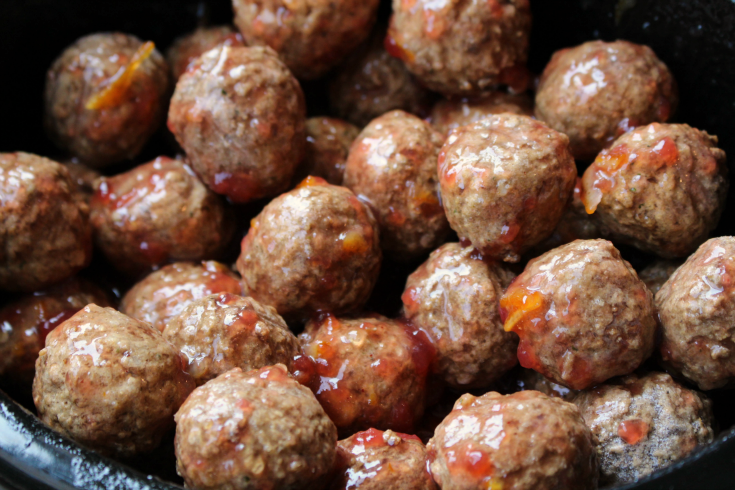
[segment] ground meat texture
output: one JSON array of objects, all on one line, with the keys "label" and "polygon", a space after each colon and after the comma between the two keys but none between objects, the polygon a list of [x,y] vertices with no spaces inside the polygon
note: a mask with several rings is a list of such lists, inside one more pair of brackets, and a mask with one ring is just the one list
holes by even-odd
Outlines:
[{"label": "ground meat texture", "polygon": [[311,80],[319,78],[336,65],[368,36],[376,19],[379,0],[232,0],[235,15],[234,22],[249,45],[267,45],[274,49],[289,68],[300,79]]},{"label": "ground meat texture", "polygon": [[306,155],[303,163],[297,173],[302,180],[309,175],[323,178],[329,183],[335,185],[342,185],[344,174],[345,166],[351,144],[361,131],[355,126],[343,120],[326,117],[315,117],[307,120],[305,125],[306,137]]},{"label": "ground meat texture", "polygon": [[466,393],[455,403],[453,411],[444,419],[427,445],[431,473],[442,490],[472,490],[480,488],[511,490],[549,490],[553,489],[586,490],[597,487],[598,465],[592,436],[575,406],[557,398],[552,398],[535,391],[525,391],[509,395],[490,392],[478,398]]},{"label": "ground meat texture", "polygon": [[350,490],[359,488],[361,490],[381,490],[385,489],[406,490],[436,490],[437,487],[428,470],[426,462],[426,449],[418,437],[399,433],[388,430],[384,432],[373,428],[354,435],[337,443],[337,474],[329,489],[334,490]]},{"label": "ground meat texture", "polygon": [[190,64],[186,72],[179,78],[169,111],[168,126],[185,152],[194,170],[211,189],[235,202],[242,203],[278,194],[286,189],[294,172],[304,155],[305,136],[304,132],[305,106],[303,94],[298,82],[270,48],[220,46],[206,52]]},{"label": "ground meat texture", "polygon": [[553,128],[568,135],[570,139],[572,152],[577,159],[590,160],[617,137],[631,128],[653,122],[666,122],[674,112],[678,103],[678,90],[672,75],[649,47],[624,41],[607,42],[591,41],[576,47],[564,49],[556,52],[542,74],[536,94],[535,104],[535,115]]},{"label": "ground meat texture", "polygon": [[234,220],[231,212],[220,197],[205,186],[185,162],[161,156],[155,160],[119,175],[101,180],[91,202],[91,221],[95,231],[95,242],[115,267],[133,277],[167,262],[216,258],[229,243],[234,231]]},{"label": "ground meat texture", "polygon": [[62,162],[69,172],[72,182],[72,187],[75,194],[83,199],[88,205],[96,189],[96,182],[102,176],[97,170],[92,169],[81,163],[76,158],[66,162]]},{"label": "ground meat texture", "polygon": [[134,36],[120,33],[105,33],[85,36],[66,49],[47,72],[45,94],[45,125],[49,134],[58,146],[87,165],[98,168],[135,157],[153,133],[158,129],[165,115],[170,83],[168,65],[151,41],[144,43]]},{"label": "ground meat texture", "polygon": [[128,457],[153,450],[174,424],[174,413],[194,388],[194,381],[183,370],[184,363],[175,347],[163,339],[162,335],[148,324],[134,320],[112,309],[90,304],[48,334],[45,348],[39,352],[33,386],[33,398],[39,417],[46,425],[88,447],[113,457]]},{"label": "ground meat texture", "polygon": [[657,260],[639,272],[638,274],[640,278],[646,285],[651,292],[656,295],[663,285],[677,269],[684,263],[680,261]]},{"label": "ground meat texture", "polygon": [[490,258],[518,263],[520,255],[549,236],[555,228],[572,196],[576,178],[576,167],[568,148],[568,138],[529,117],[506,113],[492,116],[455,130],[445,142],[438,159],[438,171],[444,208],[450,224],[463,241],[468,241],[484,255]]},{"label": "ground meat texture", "polygon": [[486,97],[470,99],[466,98],[452,99],[442,99],[434,105],[429,119],[434,128],[443,134],[449,135],[452,130],[481,120],[489,116],[507,112],[529,116],[533,116],[533,104],[530,98],[525,94],[512,94],[500,91],[493,91]]},{"label": "ground meat texture", "polygon": [[186,70],[189,64],[205,52],[218,46],[245,46],[242,37],[232,26],[223,25],[225,26],[203,27],[199,27],[194,31],[176,39],[166,53],[166,58],[171,69],[173,80],[177,80]]},{"label": "ground meat texture", "polygon": [[222,292],[191,302],[179,315],[171,319],[163,331],[164,338],[177,347],[188,360],[188,371],[199,386],[236,367],[247,371],[281,363],[291,368],[294,359],[301,351],[299,343],[284,321],[272,307],[262,305],[253,299]]},{"label": "ground meat texture", "polygon": [[368,428],[387,429],[410,433],[423,414],[425,403],[427,373],[433,360],[433,349],[424,333],[392,320],[377,315],[360,319],[339,319],[331,315],[325,315],[307,324],[305,331],[299,337],[305,354],[316,362],[316,374],[313,387],[316,397],[344,437]]},{"label": "ground meat texture", "polygon": [[73,184],[68,171],[63,165],[36,155],[18,152],[14,153],[0,153],[0,290],[23,292],[37,291],[67,278],[88,265],[92,254],[92,234],[88,216],[88,207],[74,192]]},{"label": "ground meat texture", "polygon": [[278,365],[244,373],[236,368],[197,388],[186,401],[176,415],[176,427],[175,448],[178,472],[184,479],[188,488],[205,489],[221,489],[310,488],[327,474],[333,464],[337,439],[337,430],[310,391],[288,376],[285,366]]},{"label": "ground meat texture", "polygon": [[592,215],[603,233],[613,239],[668,258],[687,256],[706,240],[710,231],[716,227],[725,204],[728,186],[725,152],[716,147],[717,138],[687,125],[654,123],[631,131],[618,138],[609,150],[603,150],[584,174],[582,200],[588,213]]},{"label": "ground meat texture", "polygon": [[251,227],[242,242],[237,267],[243,278],[243,293],[273,307],[288,321],[305,319],[320,311],[328,311],[337,314],[359,310],[366,302],[377,279],[381,261],[379,228],[371,212],[349,189],[330,185],[320,178],[309,177],[295,189],[272,200],[251,223]]},{"label": "ground meat texture", "polygon": [[514,391],[525,391],[532,390],[540,392],[550,397],[560,398],[567,401],[571,401],[578,392],[553,382],[549,380],[539,373],[530,369],[521,368],[513,380],[513,385]]},{"label": "ground meat texture", "polygon": [[465,2],[458,0],[446,0],[438,2],[430,0],[393,0],[393,13],[386,43],[389,52],[403,61],[411,72],[428,88],[448,96],[477,96],[490,91],[499,84],[509,85],[521,93],[526,89],[529,79],[525,69],[531,25],[531,14],[528,0],[490,0],[486,2]]},{"label": "ground meat texture", "polygon": [[228,293],[239,295],[241,291],[240,278],[223,264],[213,261],[200,262],[202,263],[184,262],[174,263],[150,274],[131,288],[122,299],[120,306],[121,312],[136,319],[151,324],[162,332],[172,318],[183,312],[185,308],[195,301],[216,293]]},{"label": "ground meat texture", "polygon": [[517,333],[520,338],[517,357],[523,367],[534,369],[553,381],[576,390],[588,388],[615,376],[629,374],[648,358],[653,351],[656,328],[652,295],[627,261],[623,260],[615,247],[607,240],[579,240],[557,248],[529,262],[522,274],[517,277],[506,291],[500,302],[505,330]]},{"label": "ground meat texture", "polygon": [[665,364],[698,385],[701,390],[708,390],[725,386],[735,380],[735,237],[728,236],[712,239],[706,242],[669,278],[656,295],[656,302],[663,333],[661,356]]},{"label": "ground meat texture", "polygon": [[399,260],[409,260],[422,256],[443,243],[449,231],[449,225],[440,201],[437,171],[437,157],[445,139],[427,123],[403,111],[392,111],[372,121],[360,134],[351,147],[344,174],[344,185],[370,204],[377,218],[381,233],[381,245],[386,255]]},{"label": "ground meat texture", "polygon": [[499,264],[485,261],[471,248],[462,248],[458,243],[448,243],[432,253],[428,260],[409,276],[402,296],[404,317],[412,324],[428,333],[436,347],[438,372],[445,382],[456,389],[462,389],[486,387],[497,380],[517,363],[516,351],[518,343],[517,336],[503,330],[503,323],[500,317],[498,302],[514,275]]}]

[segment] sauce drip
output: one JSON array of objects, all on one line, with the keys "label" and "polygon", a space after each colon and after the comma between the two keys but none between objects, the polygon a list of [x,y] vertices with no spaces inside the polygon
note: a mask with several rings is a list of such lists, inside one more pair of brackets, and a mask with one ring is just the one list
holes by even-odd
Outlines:
[{"label": "sauce drip", "polygon": [[638,419],[630,419],[632,420],[627,420],[620,423],[618,429],[618,434],[627,444],[634,445],[641,441],[648,434],[649,430],[648,424],[642,420]]},{"label": "sauce drip", "polygon": [[136,50],[127,66],[114,75],[102,91],[95,94],[87,101],[85,108],[89,110],[100,110],[113,108],[119,106],[124,100],[133,81],[137,71],[143,62],[149,58],[155,48],[155,44],[150,41],[144,43]]}]

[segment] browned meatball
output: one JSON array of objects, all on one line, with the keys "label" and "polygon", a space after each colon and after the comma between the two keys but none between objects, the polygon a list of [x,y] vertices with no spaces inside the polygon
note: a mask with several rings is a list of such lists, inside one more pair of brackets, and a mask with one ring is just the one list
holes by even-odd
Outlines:
[{"label": "browned meatball", "polygon": [[185,152],[195,171],[210,188],[236,202],[242,203],[277,194],[286,189],[297,166],[303,158],[305,141],[304,129],[305,105],[303,94],[298,82],[270,48],[220,46],[206,52],[190,64],[186,72],[180,77],[169,109],[168,126]]},{"label": "browned meatball", "polygon": [[131,288],[122,299],[119,311],[136,319],[151,324],[162,332],[172,318],[183,312],[185,308],[193,302],[212,294],[221,293],[241,294],[241,288],[238,276],[223,264],[212,261],[200,262],[202,263],[180,262],[166,266],[150,274]]},{"label": "browned meatball", "polygon": [[371,205],[380,226],[381,245],[386,255],[399,260],[409,260],[424,255],[443,243],[449,231],[449,225],[440,202],[437,172],[437,157],[445,139],[427,123],[403,111],[392,111],[372,121],[360,134],[351,147],[344,174],[344,185]]},{"label": "browned meatball", "polygon": [[199,27],[194,31],[176,39],[166,53],[166,58],[171,69],[173,81],[176,81],[186,70],[189,64],[204,53],[218,46],[245,46],[242,37],[232,26],[224,25],[225,26],[203,27]]},{"label": "browned meatball", "polygon": [[506,331],[513,331],[519,335],[518,359],[523,367],[534,369],[553,381],[576,390],[588,388],[615,376],[629,374],[652,354],[656,327],[652,295],[630,265],[610,242],[603,240],[578,240],[557,248],[529,262],[523,273],[514,280],[501,299],[500,305]]},{"label": "browned meatball", "polygon": [[376,19],[379,0],[232,0],[235,15],[234,22],[249,45],[267,45],[274,49],[297,78],[309,80],[319,78],[340,61],[367,37]]},{"label": "browned meatball", "polygon": [[449,135],[452,130],[478,121],[492,115],[508,112],[522,115],[533,116],[533,103],[526,94],[514,94],[498,91],[493,91],[488,96],[474,99],[463,98],[455,99],[442,99],[435,104],[430,115],[430,121],[434,128],[443,134]]},{"label": "browned meatball", "polygon": [[727,385],[735,379],[735,237],[727,236],[712,239],[706,242],[668,279],[655,296],[663,333],[661,352],[664,363],[679,372],[698,385],[701,390],[709,390]]},{"label": "browned meatball", "polygon": [[63,165],[39,156],[20,153],[0,153],[0,245],[0,290],[27,292],[40,290],[69,277],[89,264],[92,253],[92,234],[88,216],[88,207],[74,192],[74,187],[68,171]]},{"label": "browned meatball", "polygon": [[630,128],[654,122],[666,122],[674,112],[678,103],[678,94],[675,81],[668,69],[648,46],[634,44],[627,41],[604,42],[600,41],[591,41],[576,47],[564,49],[556,52],[542,74],[535,98],[535,115],[553,128],[568,135],[575,158],[586,160],[594,158],[597,153]]},{"label": "browned meatball", "polygon": [[594,162],[585,172],[583,179],[582,201],[605,235],[667,258],[687,256],[706,240],[710,231],[716,227],[724,206],[728,188],[727,171],[725,152],[716,147],[717,138],[687,125],[654,123],[631,131],[618,138],[609,150],[603,150]]},{"label": "browned meatball", "polygon": [[46,338],[46,347],[39,352],[33,386],[33,399],[41,420],[50,427],[103,454],[120,457],[129,457],[135,454],[153,450],[174,424],[174,413],[194,388],[194,381],[183,370],[184,363],[177,349],[165,340],[159,332],[148,324],[134,320],[112,309],[90,304],[53,330]]},{"label": "browned meatball", "polygon": [[305,331],[299,337],[305,354],[316,362],[316,375],[313,388],[318,399],[343,436],[368,428],[387,429],[410,433],[423,414],[425,403],[427,374],[433,361],[433,348],[424,333],[397,322],[378,315],[360,319],[339,319],[331,315],[324,315],[307,324]]},{"label": "browned meatball", "polygon": [[394,432],[389,430],[385,432],[370,428],[338,442],[337,451],[336,476],[329,488],[333,490],[382,490],[386,489],[399,490],[435,490],[437,487],[428,470],[426,462],[426,449],[418,437]]},{"label": "browned meatball", "polygon": [[86,164],[97,168],[135,157],[152,134],[157,130],[164,118],[170,82],[168,65],[151,41],[144,43],[134,36],[120,33],[102,33],[85,36],[66,49],[47,72],[45,93],[45,124],[48,132],[57,145]]},{"label": "browned meatball", "polygon": [[511,490],[588,490],[597,487],[598,465],[592,436],[576,407],[557,398],[552,398],[535,391],[525,391],[504,396],[492,391],[478,398],[466,393],[454,404],[454,409],[437,428],[434,436],[427,445],[428,456],[433,477],[443,490],[472,490],[481,488]]},{"label": "browned meatball", "polygon": [[530,117],[506,113],[493,116],[457,129],[448,138],[441,151],[438,162],[438,171],[444,208],[451,227],[464,239],[490,258],[513,262],[520,261],[520,255],[549,236],[555,228],[572,196],[576,180],[576,167],[568,148],[568,138]]},{"label": "browned meatball", "polygon": [[273,489],[310,488],[330,470],[334,461],[337,438],[336,429],[310,391],[289,377],[285,366],[278,365],[244,373],[236,368],[197,388],[186,401],[176,415],[176,430],[175,447],[178,473],[183,477],[188,488],[205,489]]},{"label": "browned meatball", "polygon": [[670,277],[683,263],[682,261],[658,260],[642,270],[638,273],[639,277],[646,285],[651,292],[655,295]]},{"label": "browned meatball", "polygon": [[290,368],[294,359],[301,351],[299,342],[282,319],[272,307],[262,305],[250,297],[243,297],[227,293],[219,293],[193,301],[178,315],[170,320],[163,331],[163,336],[183,353],[188,360],[188,371],[198,386],[236,367],[246,371],[282,363]]},{"label": "browned meatball", "polygon": [[74,158],[69,161],[62,162],[69,172],[72,182],[72,187],[75,193],[80,196],[88,205],[95,191],[97,180],[101,177],[100,173],[84,165]]},{"label": "browned meatball", "polygon": [[134,276],[168,262],[216,258],[228,244],[234,230],[234,219],[222,200],[202,183],[186,163],[166,157],[160,157],[155,160],[119,175],[101,180],[91,202],[91,221],[95,231],[96,243],[114,266],[125,273]]},{"label": "browned meatball", "polygon": [[462,248],[458,243],[449,243],[434,251],[426,262],[408,277],[403,296],[403,316],[415,326],[427,332],[436,347],[438,372],[449,385],[459,389],[486,387],[497,380],[517,363],[516,351],[518,343],[517,336],[503,330],[503,323],[500,317],[498,301],[513,277],[512,273],[497,263],[483,261],[481,256],[471,248]]},{"label": "browned meatball", "polygon": [[351,145],[360,132],[357,127],[343,120],[326,117],[314,117],[307,120],[305,125],[306,139],[306,154],[303,162],[297,173],[301,180],[310,175],[323,178],[329,183],[335,185],[342,185],[346,161],[348,156]]},{"label": "browned meatball", "polygon": [[411,72],[428,88],[446,95],[476,96],[491,90],[499,84],[507,84],[522,93],[530,82],[525,70],[531,26],[531,12],[528,0],[491,0],[480,2],[464,2],[460,0],[393,0],[393,14],[386,43],[390,53],[403,61]]},{"label": "browned meatball", "polygon": [[302,320],[319,311],[328,311],[337,314],[357,310],[365,304],[377,279],[381,261],[378,226],[370,210],[348,189],[327,184],[323,179],[309,177],[295,189],[272,200],[251,223],[251,227],[243,241],[237,267],[243,278],[243,293],[273,307],[287,320]]}]

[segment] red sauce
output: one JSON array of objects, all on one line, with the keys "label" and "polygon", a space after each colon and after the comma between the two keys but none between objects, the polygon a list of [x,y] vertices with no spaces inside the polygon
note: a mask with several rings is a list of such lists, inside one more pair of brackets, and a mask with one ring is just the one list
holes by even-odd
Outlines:
[{"label": "red sauce", "polygon": [[318,384],[315,385],[316,377],[316,364],[312,358],[302,353],[300,353],[294,357],[292,364],[292,375],[299,383],[315,392],[318,388]]},{"label": "red sauce", "polygon": [[479,445],[472,442],[466,442],[454,446],[452,450],[447,452],[447,466],[450,472],[455,474],[458,473],[470,476],[472,480],[479,481],[492,476],[495,471],[495,467],[485,449]]},{"label": "red sauce", "polygon": [[618,434],[627,444],[634,445],[641,441],[641,440],[647,436],[649,429],[648,424],[642,420],[638,419],[634,419],[630,420],[627,420],[620,423],[618,429]]},{"label": "red sauce", "polygon": [[460,237],[460,243],[461,247],[466,248],[470,247],[472,246],[472,242],[468,239],[464,237]]},{"label": "red sauce", "polygon": [[519,234],[520,230],[520,226],[516,223],[509,223],[501,228],[501,233],[499,238],[502,243],[509,244],[513,242]]},{"label": "red sauce", "polygon": [[412,62],[415,58],[414,54],[404,48],[394,37],[389,30],[384,42],[384,47],[387,53],[392,56],[401,60],[408,62]]},{"label": "red sauce", "polygon": [[118,106],[127,99],[129,90],[136,74],[142,63],[150,57],[155,48],[155,44],[149,41],[142,44],[133,55],[125,68],[112,77],[101,91],[93,95],[86,103],[85,108],[89,110],[101,110],[113,108]]},{"label": "red sauce", "polygon": [[401,297],[406,313],[410,316],[415,315],[418,311],[420,307],[419,296],[420,298],[421,288],[411,287],[404,291]]},{"label": "red sauce", "polygon": [[226,196],[235,203],[246,203],[259,198],[263,195],[263,190],[258,180],[247,173],[239,173],[219,172],[214,175],[214,179],[209,182],[211,189],[215,192]]},{"label": "red sauce", "polygon": [[498,80],[500,84],[507,85],[512,93],[522,93],[527,91],[534,77],[524,64],[520,64],[511,67],[507,67],[502,69],[498,76]]},{"label": "red sauce", "polygon": [[309,187],[318,186],[328,185],[327,181],[321,177],[309,175],[296,186],[296,189]]},{"label": "red sauce", "polygon": [[39,337],[39,342],[41,346],[45,346],[45,340],[49,333],[53,331],[56,327],[76,314],[81,309],[76,308],[72,309],[66,309],[52,317],[44,320],[36,326]]},{"label": "red sauce", "polygon": [[546,325],[545,315],[547,310],[544,296],[540,292],[530,290],[514,281],[509,287],[501,298],[500,303],[500,310],[501,318],[504,322],[504,327],[505,331],[513,331],[522,336],[524,331],[540,331],[544,329]]}]

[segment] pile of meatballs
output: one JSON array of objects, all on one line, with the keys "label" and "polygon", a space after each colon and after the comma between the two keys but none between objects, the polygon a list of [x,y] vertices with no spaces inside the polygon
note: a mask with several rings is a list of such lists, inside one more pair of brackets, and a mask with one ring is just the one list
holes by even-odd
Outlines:
[{"label": "pile of meatballs", "polygon": [[[91,33],[65,49],[47,71],[44,125],[62,155],[55,160],[23,152],[0,154],[0,289],[5,299],[0,312],[0,386],[31,396],[39,418],[52,429],[121,462],[155,450],[174,430],[177,471],[190,489],[349,489],[454,490],[587,489],[636,480],[680,459],[713,440],[716,429],[707,392],[735,382],[735,237],[709,237],[720,219],[728,189],[727,164],[716,136],[686,124],[669,122],[676,113],[679,92],[671,72],[650,48],[625,41],[592,41],[556,52],[538,78],[526,68],[531,20],[529,0],[450,1],[394,0],[389,26],[376,23],[379,1],[233,0],[234,26],[202,27],[176,40],[164,57],[153,44],[124,33]],[[366,310],[382,267],[414,263],[402,294],[402,308],[389,318]],[[299,82],[312,80],[328,85],[330,116],[306,118],[308,104]],[[131,163],[165,122],[170,134],[170,154],[133,167]],[[119,297],[87,274],[93,253],[125,280]],[[660,257],[638,272],[621,255],[616,244]]]}]

